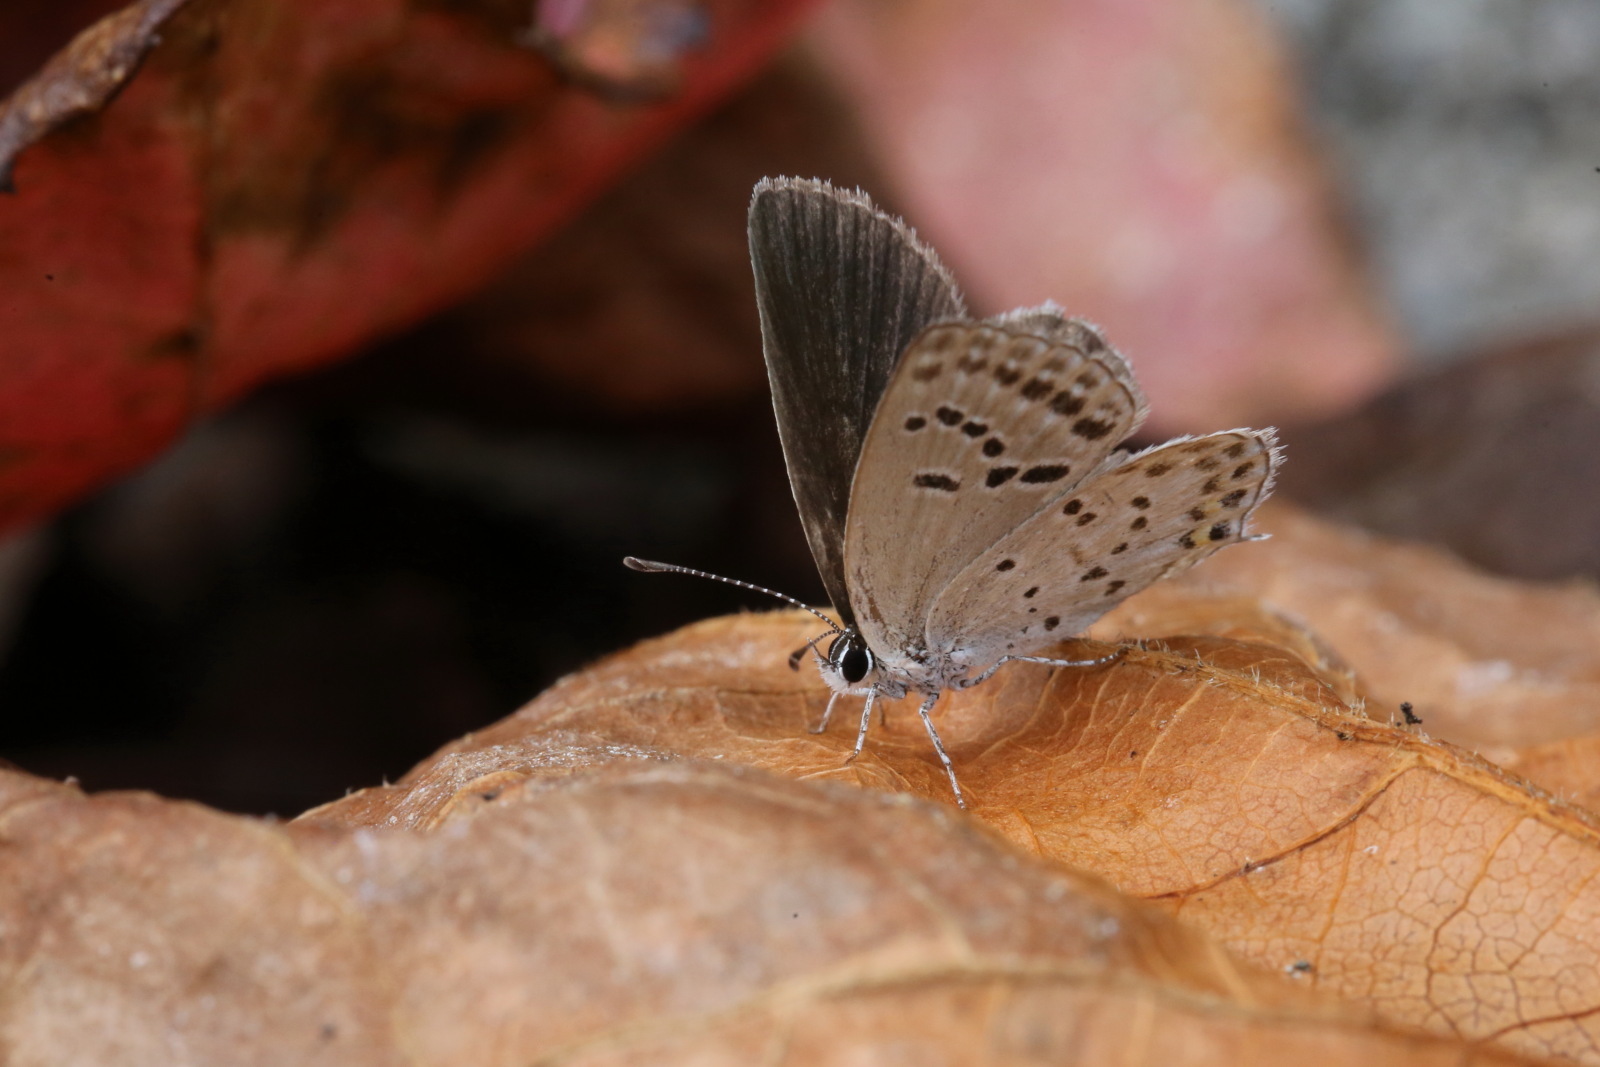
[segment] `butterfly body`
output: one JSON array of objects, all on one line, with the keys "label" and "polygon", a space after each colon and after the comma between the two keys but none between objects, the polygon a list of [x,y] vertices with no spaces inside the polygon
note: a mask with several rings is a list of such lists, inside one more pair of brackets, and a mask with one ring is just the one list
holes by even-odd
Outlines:
[{"label": "butterfly body", "polygon": [[823,582],[843,625],[833,624],[826,653],[808,646],[835,703],[846,693],[865,696],[855,751],[860,753],[875,702],[919,693],[921,718],[960,801],[961,787],[929,713],[942,692],[974,686],[1014,659],[1080,667],[1106,662],[1052,660],[1035,655],[1077,633],[1132,594],[1250,536],[1248,518],[1270,491],[1277,453],[1273,431],[1243,429],[1177,440],[1136,453],[1122,446],[1146,416],[1147,404],[1128,364],[1093,327],[1048,304],[979,321],[970,318],[947,270],[904,224],[880,211],[864,196],[814,181],[767,179],[757,185],[750,208],[750,243],[767,366],[791,487]]}]

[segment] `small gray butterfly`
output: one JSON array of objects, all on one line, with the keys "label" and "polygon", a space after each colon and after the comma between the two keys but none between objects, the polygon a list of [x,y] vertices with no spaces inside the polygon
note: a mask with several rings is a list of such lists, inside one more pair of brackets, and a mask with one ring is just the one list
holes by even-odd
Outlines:
[{"label": "small gray butterfly", "polygon": [[[962,806],[962,790],[929,713],[943,691],[979,684],[1010,660],[1079,667],[1108,662],[1057,660],[1031,654],[1081,630],[1132,594],[1250,536],[1247,521],[1268,494],[1279,458],[1273,430],[1236,429],[1131,453],[1117,448],[1145,419],[1147,403],[1126,361],[1087,323],[1066,317],[1051,303],[974,322],[945,267],[903,222],[878,210],[865,195],[813,180],[765,179],[756,186],[749,212],[749,237],[767,368],[792,488],[812,551],[842,627],[823,616],[831,630],[795,654],[794,663],[809,650],[834,693],[820,731],[843,693],[865,696],[854,753],[862,751],[875,701],[921,694],[919,714]],[[805,607],[781,593],[687,568],[628,558],[635,570],[688,572],[756,590]],[[825,657],[815,646],[832,636]]]}]

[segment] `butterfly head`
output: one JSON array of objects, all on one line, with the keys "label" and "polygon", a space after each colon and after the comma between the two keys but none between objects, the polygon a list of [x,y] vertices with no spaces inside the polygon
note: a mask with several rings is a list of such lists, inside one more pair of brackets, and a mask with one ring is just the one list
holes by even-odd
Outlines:
[{"label": "butterfly head", "polygon": [[883,672],[879,661],[857,629],[851,626],[838,634],[829,645],[825,662],[818,665],[824,679],[833,690],[845,692],[858,692],[876,687],[881,680]]}]

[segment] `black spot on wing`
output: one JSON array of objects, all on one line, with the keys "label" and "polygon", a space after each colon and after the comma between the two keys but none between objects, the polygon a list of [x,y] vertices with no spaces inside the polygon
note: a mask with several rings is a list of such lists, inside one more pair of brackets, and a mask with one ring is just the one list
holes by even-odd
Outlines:
[{"label": "black spot on wing", "polygon": [[1046,631],[1052,631],[1060,625],[1060,618],[1057,616],[1049,616],[1044,619],[1043,626]]},{"label": "black spot on wing", "polygon": [[1164,462],[1158,462],[1152,464],[1145,468],[1144,473],[1146,477],[1158,477],[1168,473],[1171,469],[1171,465]]},{"label": "black spot on wing", "polygon": [[1138,531],[1144,529],[1148,524],[1148,519],[1144,516],[1137,516],[1130,524],[1130,530]]},{"label": "black spot on wing", "polygon": [[1096,566],[1085,572],[1080,578],[1080,581],[1088,581],[1104,577],[1109,573],[1104,567]]},{"label": "black spot on wing", "polygon": [[1226,508],[1232,508],[1237,506],[1247,494],[1247,490],[1234,490],[1221,497],[1219,503]]},{"label": "black spot on wing", "polygon": [[1147,496],[1134,496],[1130,502],[1135,509],[1143,510],[1148,508],[1151,502]]},{"label": "black spot on wing", "polygon": [[912,376],[915,381],[925,383],[938,377],[943,369],[943,363],[934,361],[925,361],[912,368]]},{"label": "black spot on wing", "polygon": [[926,426],[927,420],[922,416],[918,415],[914,415],[907,418],[904,424],[904,429],[909,432],[915,432],[920,430]]},{"label": "black spot on wing", "polygon": [[962,431],[966,436],[974,438],[980,437],[987,433],[989,428],[987,424],[973,420],[969,420],[962,427]]},{"label": "black spot on wing", "polygon": [[1097,440],[1110,434],[1114,428],[1114,424],[1109,421],[1085,417],[1077,420],[1071,427],[1072,433],[1087,440]]},{"label": "black spot on wing", "polygon": [[946,474],[931,472],[917,473],[913,479],[913,484],[920,488],[936,490],[946,492],[954,492],[958,490],[960,485],[959,480]]},{"label": "black spot on wing", "polygon": [[1006,559],[1001,561],[996,565],[995,570],[1001,572],[1009,571],[1015,568],[1016,564],[1014,560],[1010,559]]},{"label": "black spot on wing", "polygon": [[1126,581],[1118,579],[1113,581],[1108,584],[1105,595],[1108,596],[1113,596],[1126,585]]},{"label": "black spot on wing", "polygon": [[1025,483],[1034,484],[1048,484],[1059,480],[1070,473],[1070,467],[1065,464],[1048,464],[1031,467],[1022,473],[1020,480]]},{"label": "black spot on wing", "polygon": [[1036,402],[1042,400],[1051,395],[1054,390],[1054,385],[1050,380],[1040,377],[1035,377],[1023,385],[1019,391],[1021,396],[1027,400]]},{"label": "black spot on wing", "polygon": [[936,412],[936,417],[942,424],[953,427],[961,423],[964,418],[963,412],[947,405],[943,405]]},{"label": "black spot on wing", "polygon": [[1067,417],[1075,415],[1082,411],[1085,402],[1082,396],[1064,390],[1056,394],[1050,404],[1051,410],[1060,415]]},{"label": "black spot on wing", "polygon": [[994,367],[993,377],[1003,386],[1010,386],[1016,383],[1022,376],[1021,368],[1013,361],[1007,360]]},{"label": "black spot on wing", "polygon": [[1214,524],[1209,531],[1208,536],[1211,541],[1219,541],[1224,539],[1229,535],[1230,529],[1229,525],[1225,523]]},{"label": "black spot on wing", "polygon": [[992,437],[985,441],[982,447],[983,454],[987,457],[993,458],[998,456],[1005,451],[1005,444],[996,437]]},{"label": "black spot on wing", "polygon": [[986,477],[986,487],[995,488],[1004,484],[1018,473],[1019,468],[1012,466],[1006,467],[995,467],[990,469]]},{"label": "black spot on wing", "polygon": [[1062,512],[1065,515],[1074,515],[1079,513],[1082,509],[1083,505],[1081,500],[1074,498],[1066,503],[1063,507]]},{"label": "black spot on wing", "polygon": [[959,371],[970,374],[980,372],[988,366],[988,358],[978,353],[969,353],[960,357],[956,365]]},{"label": "black spot on wing", "polygon": [[1096,513],[1091,511],[1083,513],[1077,517],[1075,525],[1079,527],[1083,527],[1094,521],[1098,517]]}]

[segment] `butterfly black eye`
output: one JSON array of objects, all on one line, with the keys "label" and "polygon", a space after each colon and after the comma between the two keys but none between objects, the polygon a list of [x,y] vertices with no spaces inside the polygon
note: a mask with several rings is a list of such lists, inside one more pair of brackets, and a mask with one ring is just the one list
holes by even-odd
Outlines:
[{"label": "butterfly black eye", "polygon": [[873,657],[869,649],[863,644],[852,643],[841,658],[840,666],[841,674],[847,683],[854,684],[860,681],[871,671],[873,664]]},{"label": "butterfly black eye", "polygon": [[828,658],[832,666],[837,669],[845,682],[852,685],[861,681],[874,667],[874,656],[859,635],[852,632],[839,636],[830,646]]}]

